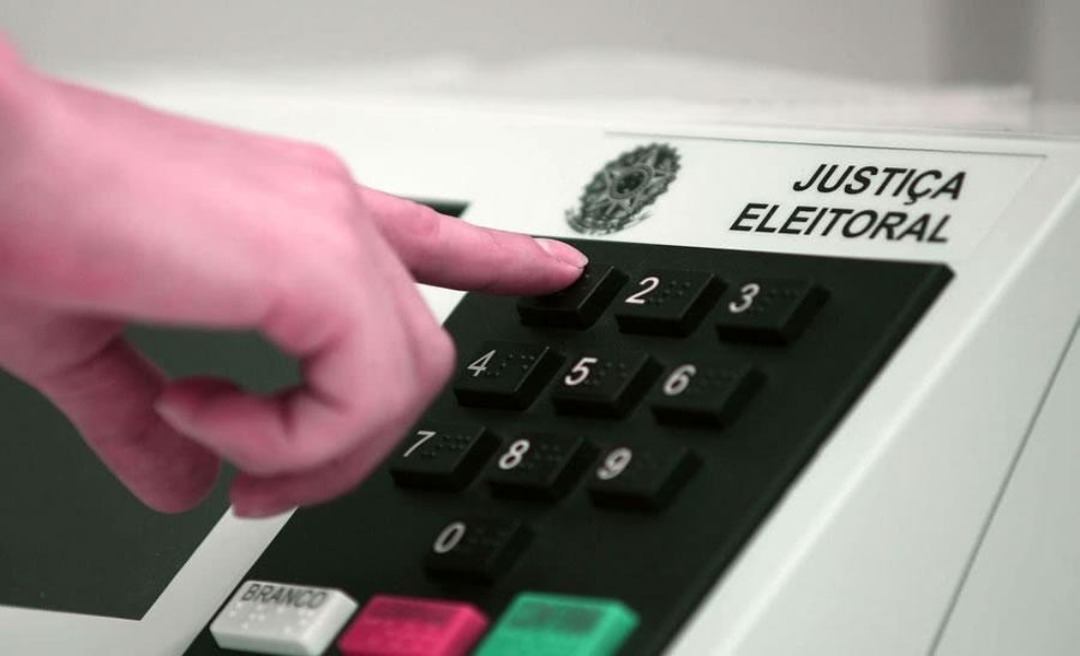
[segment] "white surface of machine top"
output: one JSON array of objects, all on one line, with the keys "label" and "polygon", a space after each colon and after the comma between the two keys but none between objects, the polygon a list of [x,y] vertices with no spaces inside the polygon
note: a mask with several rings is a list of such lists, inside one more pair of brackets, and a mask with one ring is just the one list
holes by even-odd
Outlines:
[{"label": "white surface of machine top", "polygon": [[[319,142],[341,153],[360,182],[404,196],[467,202],[466,221],[536,234],[575,237],[564,217],[578,205],[584,187],[607,163],[634,149],[661,143],[679,153],[680,177],[639,223],[604,240],[944,263],[956,277],[813,460],[669,649],[672,654],[1068,654],[1080,650],[1080,631],[1072,620],[1080,606],[1080,589],[1071,573],[1080,548],[1075,503],[1080,491],[1070,465],[1078,462],[1069,399],[1079,392],[1075,365],[1063,364],[1080,309],[1079,143],[1057,138],[938,131],[840,130],[717,125],[713,120],[671,121],[637,111],[574,118],[561,111],[516,111],[505,103],[433,102],[413,104],[392,96],[300,95],[279,89],[200,91],[199,83],[124,89],[160,106],[241,127]],[[237,584],[285,519],[252,522],[225,515],[141,621],[0,607],[0,653],[179,655]],[[459,293],[424,290],[440,317],[449,313]]]}]

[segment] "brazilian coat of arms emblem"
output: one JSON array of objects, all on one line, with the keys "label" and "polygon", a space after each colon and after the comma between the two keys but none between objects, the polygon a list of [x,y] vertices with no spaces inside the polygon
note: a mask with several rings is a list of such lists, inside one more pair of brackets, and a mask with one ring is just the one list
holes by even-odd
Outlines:
[{"label": "brazilian coat of arms emblem", "polygon": [[602,235],[621,231],[645,220],[650,215],[644,210],[665,192],[675,179],[679,168],[679,154],[674,148],[666,144],[649,144],[626,152],[604,166],[586,186],[580,198],[578,207],[567,211],[566,216],[567,223],[575,232],[591,235]]}]

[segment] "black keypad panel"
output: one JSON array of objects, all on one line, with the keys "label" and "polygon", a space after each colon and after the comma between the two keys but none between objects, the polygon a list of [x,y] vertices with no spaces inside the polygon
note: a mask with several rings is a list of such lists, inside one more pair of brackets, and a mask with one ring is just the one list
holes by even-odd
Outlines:
[{"label": "black keypad panel", "polygon": [[[353,492],[330,503],[297,511],[245,578],[336,588],[363,604],[377,594],[468,601],[496,622],[521,592],[610,600],[630,610],[638,620],[618,654],[661,654],[778,501],[949,282],[950,269],[937,264],[761,253],[576,240],[593,262],[583,279],[564,292],[536,300],[468,293],[445,323],[459,349],[456,377],[381,468]],[[190,654],[221,654],[205,631]]]}]

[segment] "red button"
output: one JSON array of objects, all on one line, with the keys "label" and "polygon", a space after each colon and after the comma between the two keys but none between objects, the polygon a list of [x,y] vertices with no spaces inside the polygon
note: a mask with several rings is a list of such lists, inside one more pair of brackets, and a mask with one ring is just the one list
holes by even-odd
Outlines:
[{"label": "red button", "polygon": [[487,617],[472,605],[466,603],[395,596],[377,595],[370,600],[339,640],[338,647],[345,656],[465,656],[485,631],[489,623]]}]

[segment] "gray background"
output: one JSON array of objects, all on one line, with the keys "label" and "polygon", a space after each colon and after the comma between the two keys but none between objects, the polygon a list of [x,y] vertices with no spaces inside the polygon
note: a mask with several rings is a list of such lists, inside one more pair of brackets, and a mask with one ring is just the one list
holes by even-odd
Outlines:
[{"label": "gray background", "polygon": [[505,62],[575,47],[633,47],[688,53],[889,82],[920,83],[1017,83],[1033,88],[1038,99],[1080,101],[1080,81],[1075,62],[1080,61],[1080,3],[1075,0],[757,0],[667,0],[659,2],[620,0],[553,0],[522,2],[508,0],[324,0],[276,2],[272,0],[188,0],[167,3],[148,0],[0,0],[0,25],[36,63],[60,73],[85,71],[100,66],[157,63],[201,67],[264,67],[328,63],[376,64],[396,59],[451,53],[470,54],[485,62]]}]

